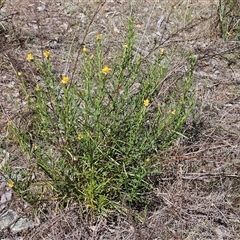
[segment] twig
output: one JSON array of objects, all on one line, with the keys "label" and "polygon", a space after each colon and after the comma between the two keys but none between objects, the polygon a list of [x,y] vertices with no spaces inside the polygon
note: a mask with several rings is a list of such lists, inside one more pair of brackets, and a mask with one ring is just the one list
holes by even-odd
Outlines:
[{"label": "twig", "polygon": [[232,174],[215,173],[187,173],[186,175],[182,177],[182,179],[187,180],[204,180],[205,177],[212,177],[217,178],[221,176],[222,177],[239,178],[240,178],[240,176]]},{"label": "twig", "polygon": [[89,31],[90,27],[92,24],[96,16],[102,8],[106,2],[106,0],[102,1],[100,1],[100,2],[90,21],[90,22],[87,26],[85,32],[82,42],[80,44],[79,48],[77,52],[77,56],[75,60],[75,62],[72,73],[71,78],[72,79],[73,79],[76,71],[77,65],[82,47],[84,46],[87,35]]},{"label": "twig", "polygon": [[224,215],[222,211],[220,211],[220,209],[216,207],[217,206],[213,203],[210,205],[214,206],[223,217],[228,224],[229,222],[229,221],[225,215]]}]

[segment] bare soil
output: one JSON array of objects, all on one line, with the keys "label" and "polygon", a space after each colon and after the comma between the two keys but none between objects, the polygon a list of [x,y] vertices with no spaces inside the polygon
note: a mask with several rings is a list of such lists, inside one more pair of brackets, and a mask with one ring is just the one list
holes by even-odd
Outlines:
[{"label": "bare soil", "polygon": [[[239,41],[231,40],[224,41],[220,35],[217,15],[218,1],[210,0],[201,1],[177,0],[171,1],[135,0],[107,0],[100,9],[100,1],[95,0],[83,1],[8,0],[0,11],[0,113],[1,161],[6,160],[6,151],[9,155],[11,160],[18,161],[20,166],[25,161],[19,157],[19,149],[8,137],[7,121],[11,119],[24,119],[26,107],[17,73],[20,70],[28,80],[28,84],[35,86],[39,75],[26,61],[27,53],[32,52],[41,58],[42,50],[50,49],[52,55],[52,59],[57,75],[69,73],[74,69],[74,61],[83,42],[90,48],[92,40],[98,32],[102,34],[103,44],[106,48],[106,61],[114,57],[114,51],[124,43],[127,19],[131,16],[135,18],[137,37],[136,51],[146,54],[154,49],[164,48],[177,63],[186,52],[191,51],[199,57],[194,74],[194,90],[197,102],[195,112],[184,128],[188,139],[181,138],[161,159],[163,175],[154,180],[156,188],[149,197],[151,204],[146,211],[131,211],[127,214],[115,214],[107,219],[92,219],[88,216],[80,215],[78,206],[72,205],[62,211],[55,202],[50,206],[31,206],[15,195],[8,206],[39,220],[40,224],[31,230],[14,235],[7,230],[1,233],[1,238],[21,239],[128,239],[135,240],[172,239],[185,240],[196,239],[230,240],[240,238],[240,124],[240,80]],[[4,192],[7,187],[6,181],[2,179],[0,191]]]}]

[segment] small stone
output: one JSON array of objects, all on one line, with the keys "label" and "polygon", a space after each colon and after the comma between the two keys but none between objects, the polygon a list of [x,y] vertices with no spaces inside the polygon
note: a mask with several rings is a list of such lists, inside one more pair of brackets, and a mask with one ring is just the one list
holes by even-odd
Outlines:
[{"label": "small stone", "polygon": [[3,204],[11,200],[12,196],[12,192],[13,191],[10,190],[6,191],[3,195],[2,193],[1,200],[1,204]]},{"label": "small stone", "polygon": [[8,211],[1,215],[0,216],[0,230],[2,230],[8,227],[17,220],[18,216],[13,210],[9,209]]},{"label": "small stone", "polygon": [[12,197],[12,192],[13,191],[10,190],[6,191],[6,192],[2,194],[0,202],[0,211],[1,211],[6,207],[5,203],[10,201]]},{"label": "small stone", "polygon": [[12,227],[11,225],[11,231],[14,233],[20,232],[21,231],[26,230],[30,228],[33,228],[35,225],[33,221],[25,217],[20,218]]}]

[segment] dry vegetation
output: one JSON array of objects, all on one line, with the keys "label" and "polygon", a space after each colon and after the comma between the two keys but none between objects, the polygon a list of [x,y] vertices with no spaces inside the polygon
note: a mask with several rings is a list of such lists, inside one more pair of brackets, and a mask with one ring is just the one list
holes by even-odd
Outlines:
[{"label": "dry vegetation", "polygon": [[0,237],[11,239],[61,239],[150,239],[219,239],[240,239],[240,183],[239,178],[240,158],[239,121],[240,107],[239,103],[240,81],[239,41],[233,38],[223,39],[220,33],[218,10],[219,1],[214,0],[198,1],[183,0],[183,1],[123,0],[115,1],[107,0],[101,9],[97,11],[100,1],[63,1],[7,0],[0,13],[0,74],[1,106],[0,110],[1,140],[1,149],[9,152],[11,160],[15,160],[20,167],[24,162],[17,147],[12,140],[8,138],[7,123],[9,119],[27,120],[26,103],[23,98],[17,72],[21,70],[28,80],[29,85],[35,85],[38,79],[38,72],[32,69],[25,60],[27,53],[33,52],[41,56],[42,48],[51,50],[56,73],[60,75],[72,71],[77,53],[83,41],[91,49],[91,39],[98,33],[102,34],[103,43],[106,47],[106,59],[112,59],[114,51],[123,44],[128,16],[134,16],[138,39],[136,50],[144,54],[164,48],[176,64],[170,73],[174,76],[181,73],[181,56],[190,50],[199,57],[194,74],[194,90],[197,101],[196,110],[185,126],[185,133],[188,138],[182,138],[167,152],[163,153],[162,166],[163,175],[152,179],[156,187],[149,197],[151,203],[146,210],[132,210],[125,214],[113,215],[106,219],[101,218],[93,219],[87,215],[80,215],[77,205],[71,205],[61,211],[57,202],[53,202],[49,205],[29,206],[16,196],[9,205],[35,218],[40,218],[40,225],[30,231],[15,236],[6,231]]}]

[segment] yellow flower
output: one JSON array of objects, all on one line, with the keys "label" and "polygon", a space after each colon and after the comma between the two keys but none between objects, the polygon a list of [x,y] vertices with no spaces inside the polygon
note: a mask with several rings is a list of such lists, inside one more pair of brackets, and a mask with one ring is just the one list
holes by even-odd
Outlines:
[{"label": "yellow flower", "polygon": [[90,57],[91,60],[94,59],[94,55],[92,53]]},{"label": "yellow flower", "polygon": [[40,86],[37,84],[35,88],[36,91],[39,91],[40,90]]},{"label": "yellow flower", "polygon": [[166,52],[165,49],[161,49],[160,51],[160,55],[165,55]]},{"label": "yellow flower", "polygon": [[148,107],[150,103],[149,99],[145,99],[144,102],[143,102],[145,107]]},{"label": "yellow flower", "polygon": [[78,140],[82,140],[83,139],[83,135],[82,134],[78,134],[78,138],[77,136]]},{"label": "yellow flower", "polygon": [[8,120],[7,123],[8,126],[12,125],[12,121],[10,120]]},{"label": "yellow flower", "polygon": [[82,50],[84,53],[88,52],[88,49],[84,46]]},{"label": "yellow flower", "polygon": [[100,40],[101,39],[101,35],[99,34],[97,34],[96,37],[97,40]]},{"label": "yellow flower", "polygon": [[26,60],[29,61],[35,60],[34,59],[34,55],[32,53],[28,53],[27,56]]},{"label": "yellow flower", "polygon": [[67,84],[69,81],[69,80],[68,76],[63,76],[61,80],[62,85],[63,84]]},{"label": "yellow flower", "polygon": [[22,72],[18,72],[17,74],[20,78],[22,76]]},{"label": "yellow flower", "polygon": [[14,184],[13,180],[12,182],[11,180],[8,184],[9,189],[10,188],[13,188]]},{"label": "yellow flower", "polygon": [[128,48],[128,44],[125,43],[123,46],[123,48],[127,49]]},{"label": "yellow flower", "polygon": [[48,51],[44,51],[43,54],[45,58],[49,58],[50,56],[50,52]]},{"label": "yellow flower", "polygon": [[147,164],[148,163],[152,160],[148,157],[147,159],[146,159]]},{"label": "yellow flower", "polygon": [[174,116],[176,114],[176,110],[173,110],[172,113]]},{"label": "yellow flower", "polygon": [[109,73],[111,69],[107,66],[104,66],[102,70],[102,73],[106,75],[107,74]]}]

